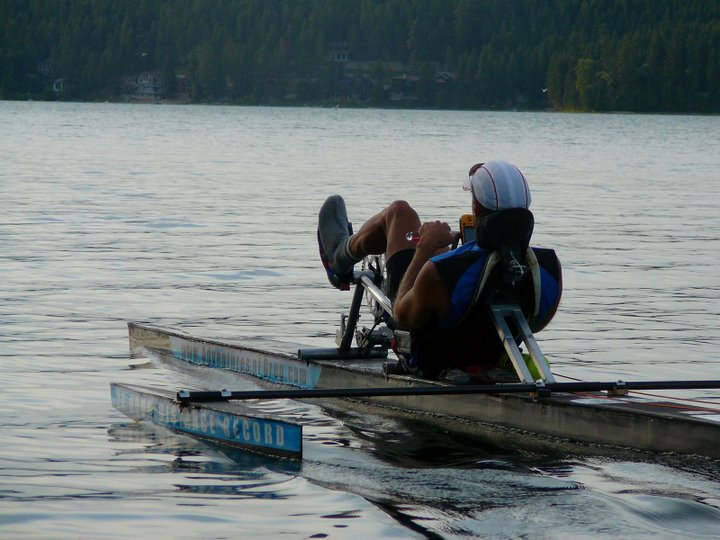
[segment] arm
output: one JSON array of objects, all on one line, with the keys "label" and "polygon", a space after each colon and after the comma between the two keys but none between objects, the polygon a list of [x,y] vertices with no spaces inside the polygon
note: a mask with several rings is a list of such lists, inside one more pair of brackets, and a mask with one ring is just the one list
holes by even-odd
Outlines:
[{"label": "arm", "polygon": [[450,301],[448,294],[434,264],[428,260],[439,248],[447,246],[454,238],[447,223],[433,222],[424,224],[420,229],[420,237],[415,254],[401,281],[393,308],[393,317],[400,328],[415,330],[421,329],[425,325],[434,317],[443,317],[449,309]]}]

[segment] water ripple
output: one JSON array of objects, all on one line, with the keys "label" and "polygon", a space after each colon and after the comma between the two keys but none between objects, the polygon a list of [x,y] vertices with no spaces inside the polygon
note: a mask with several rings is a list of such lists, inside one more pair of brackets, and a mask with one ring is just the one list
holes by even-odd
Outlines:
[{"label": "water ripple", "polygon": [[[492,157],[516,162],[525,172],[533,189],[534,243],[556,248],[564,267],[564,297],[558,315],[540,339],[558,372],[582,378],[705,378],[718,376],[720,293],[716,273],[720,220],[715,201],[718,154],[709,150],[707,142],[720,140],[720,124],[714,118],[640,115],[521,114],[475,111],[403,111],[1,102],[3,167],[0,171],[0,300],[0,425],[3,435],[0,465],[0,522],[6,538],[253,537],[607,538],[710,537],[719,529],[720,474],[715,462],[632,453],[597,463],[590,448],[555,452],[496,432],[453,439],[439,426],[427,428],[407,419],[384,420],[359,410],[352,414],[279,400],[264,404],[265,410],[304,422],[307,436],[305,461],[290,463],[216,448],[126,419],[109,405],[109,381],[175,386],[183,379],[163,368],[128,369],[126,320],[141,320],[212,337],[231,337],[255,343],[281,341],[324,347],[332,341],[340,312],[347,311],[350,298],[329,287],[319,264],[315,234],[317,208],[331,191],[344,194],[355,227],[394,199],[410,200],[422,218],[455,222],[470,206],[460,186],[469,164]],[[711,401],[718,396],[688,392],[686,396]],[[685,190],[676,189],[681,171]]]}]

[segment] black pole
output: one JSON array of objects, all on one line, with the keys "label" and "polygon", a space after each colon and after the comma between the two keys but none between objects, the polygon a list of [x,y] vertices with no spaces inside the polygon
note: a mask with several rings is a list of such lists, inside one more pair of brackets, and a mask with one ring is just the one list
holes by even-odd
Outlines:
[{"label": "black pole", "polygon": [[356,282],[350,310],[346,322],[346,326],[339,347],[340,352],[344,353],[350,350],[353,337],[354,337],[364,292],[364,287],[359,278]]},{"label": "black pole", "polygon": [[546,385],[533,383],[512,383],[480,385],[409,386],[405,387],[314,389],[266,390],[232,391],[227,390],[217,391],[190,391],[182,390],[176,395],[179,402],[204,402],[257,399],[291,399],[314,398],[372,397],[423,395],[452,395],[518,393],[530,393],[537,392],[543,395],[555,392],[646,390],[709,389],[720,388],[720,380],[692,380],[690,381],[585,382],[550,383]]}]

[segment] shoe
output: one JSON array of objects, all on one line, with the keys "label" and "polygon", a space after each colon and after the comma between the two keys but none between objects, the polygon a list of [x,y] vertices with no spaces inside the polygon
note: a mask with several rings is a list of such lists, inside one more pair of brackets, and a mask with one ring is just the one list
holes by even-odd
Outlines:
[{"label": "shoe", "polygon": [[319,211],[317,233],[320,257],[331,284],[335,287],[342,290],[348,290],[353,278],[353,267],[359,260],[351,255],[348,250],[348,242],[352,233],[352,227],[348,220],[344,201],[340,195],[334,195],[327,198]]}]

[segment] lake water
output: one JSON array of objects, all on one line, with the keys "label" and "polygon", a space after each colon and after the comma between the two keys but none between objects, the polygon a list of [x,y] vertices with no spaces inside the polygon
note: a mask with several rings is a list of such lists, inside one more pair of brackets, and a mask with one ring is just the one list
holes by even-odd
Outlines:
[{"label": "lake water", "polygon": [[[315,234],[317,208],[329,193],[342,193],[355,226],[394,199],[410,200],[423,218],[455,221],[469,209],[469,195],[460,188],[470,164],[498,158],[516,163],[530,180],[536,221],[535,244],[556,248],[564,266],[564,299],[554,322],[537,338],[560,374],[588,379],[720,379],[720,211],[720,121],[717,117],[273,108],[0,102],[0,536],[4,538],[604,538],[714,538],[720,535],[720,461],[633,452],[608,457],[581,447],[560,452],[499,448],[490,440],[467,442],[436,432],[420,436],[399,421],[360,413],[344,416],[307,405],[311,436],[301,464],[220,451],[190,439],[129,420],[110,406],[109,381],[174,385],[174,375],[164,368],[129,369],[126,321],[137,320],[183,329],[203,336],[298,342],[327,347],[351,296],[328,287],[318,261]],[[720,409],[717,391],[685,393]]]}]

